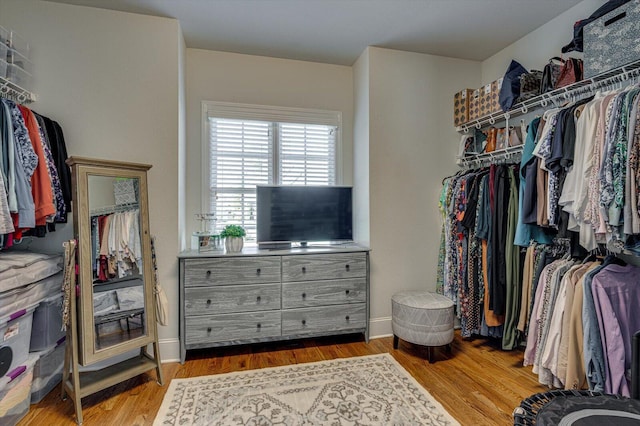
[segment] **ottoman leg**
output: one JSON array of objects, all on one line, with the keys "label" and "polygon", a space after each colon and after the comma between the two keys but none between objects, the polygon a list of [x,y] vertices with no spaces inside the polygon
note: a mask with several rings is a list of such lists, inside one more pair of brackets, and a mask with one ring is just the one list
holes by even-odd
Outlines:
[{"label": "ottoman leg", "polygon": [[393,349],[398,349],[398,346],[399,340],[398,336],[394,335],[393,338]]},{"label": "ottoman leg", "polygon": [[433,348],[434,347],[430,346],[428,348],[428,360],[430,364],[433,363]]}]

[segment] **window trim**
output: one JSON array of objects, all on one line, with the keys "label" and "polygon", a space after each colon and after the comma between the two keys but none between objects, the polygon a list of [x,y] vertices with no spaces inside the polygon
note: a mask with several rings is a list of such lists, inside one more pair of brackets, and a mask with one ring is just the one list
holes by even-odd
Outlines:
[{"label": "window trim", "polygon": [[[209,186],[210,179],[209,160],[210,154],[209,139],[210,141],[208,118],[212,117],[232,119],[310,124],[331,125],[336,126],[335,153],[335,173],[336,185],[343,185],[343,157],[342,134],[342,112],[330,110],[284,107],[264,105],[211,101],[202,101],[201,130],[201,171],[200,212],[208,212],[208,207],[206,201],[209,197]],[[278,159],[274,157],[274,161],[278,161]]]}]

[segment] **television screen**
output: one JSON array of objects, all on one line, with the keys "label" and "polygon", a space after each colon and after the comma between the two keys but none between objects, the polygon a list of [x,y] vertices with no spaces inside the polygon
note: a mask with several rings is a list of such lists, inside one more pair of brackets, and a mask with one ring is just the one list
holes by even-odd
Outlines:
[{"label": "television screen", "polygon": [[257,186],[257,243],[330,241],[351,241],[353,237],[352,232],[352,188],[337,186]]}]

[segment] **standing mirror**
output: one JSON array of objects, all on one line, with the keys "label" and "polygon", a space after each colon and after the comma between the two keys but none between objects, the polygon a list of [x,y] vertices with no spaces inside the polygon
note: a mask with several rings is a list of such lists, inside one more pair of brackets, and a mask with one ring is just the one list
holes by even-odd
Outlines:
[{"label": "standing mirror", "polygon": [[[162,383],[154,305],[154,279],[148,214],[147,175],[150,165],[71,157],[67,162],[72,168],[74,226],[77,238],[78,284],[77,308],[72,310],[71,356],[66,360],[65,373],[77,371],[76,364],[89,365],[138,349],[139,355],[83,380],[76,377],[65,383],[65,390],[77,397],[76,413],[81,421],[78,398],[154,368],[157,372],[158,382]],[[147,353],[146,347],[153,343],[153,354]]]},{"label": "standing mirror", "polygon": [[147,318],[145,314],[145,301],[144,270],[139,192],[140,178],[136,177],[109,176],[88,174],[88,195],[90,223],[92,276],[92,296],[93,310],[92,314],[94,337],[94,354],[148,335]]},{"label": "standing mirror", "polygon": [[79,309],[80,363],[84,365],[93,363],[150,343],[154,342],[155,318],[153,308],[153,276],[149,229],[146,173],[150,166],[141,164],[120,163],[94,160],[87,160],[83,163],[75,162],[77,192],[78,196],[77,225],[79,260],[80,305]]}]

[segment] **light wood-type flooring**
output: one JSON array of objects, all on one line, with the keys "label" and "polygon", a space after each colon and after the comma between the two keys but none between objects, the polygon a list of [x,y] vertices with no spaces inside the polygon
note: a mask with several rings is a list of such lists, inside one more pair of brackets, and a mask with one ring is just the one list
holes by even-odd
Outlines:
[{"label": "light wood-type flooring", "polygon": [[[443,348],[434,350],[434,364],[427,362],[427,349],[401,341],[398,351],[393,349],[391,337],[370,340],[368,344],[357,335],[202,350],[188,351],[186,364],[168,363],[163,365],[165,387],[158,386],[153,372],[139,376],[83,399],[84,426],[137,425],[151,425],[160,406],[169,382],[173,378],[182,378],[324,360],[389,352],[409,372],[463,425],[513,425],[512,410],[525,398],[537,392],[543,392],[547,389],[539,384],[530,367],[522,367],[523,352],[519,350],[509,352],[500,350],[497,341],[479,338],[464,341],[457,332],[450,354]],[[28,414],[18,425],[58,426],[76,424],[72,400],[60,400],[60,385],[39,403],[32,405]]]}]

